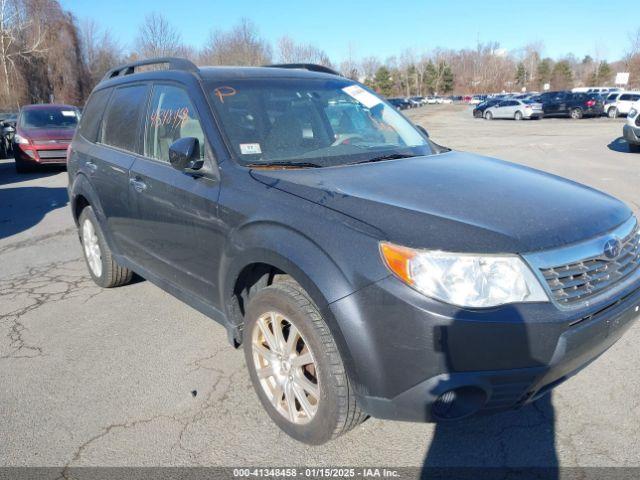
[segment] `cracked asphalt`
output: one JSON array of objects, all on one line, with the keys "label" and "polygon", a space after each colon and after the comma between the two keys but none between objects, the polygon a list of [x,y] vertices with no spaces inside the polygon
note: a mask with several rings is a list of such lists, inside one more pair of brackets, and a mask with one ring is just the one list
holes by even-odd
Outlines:
[{"label": "cracked asphalt", "polygon": [[[17,176],[10,161],[0,161],[0,466],[53,466],[63,469],[78,466],[334,466],[338,465],[435,466],[640,466],[640,326],[637,322],[624,338],[587,369],[555,390],[553,395],[519,411],[443,425],[413,424],[370,419],[347,435],[327,445],[313,448],[294,442],[276,428],[262,410],[250,384],[241,352],[229,347],[223,328],[144,280],[118,289],[103,290],[93,284],[87,273],[67,203],[65,171],[53,171]],[[623,120],[599,119],[576,121],[562,119],[527,122],[473,120],[466,106],[430,106],[407,113],[417,122],[423,124],[436,142],[458,149],[492,155],[563,175],[616,195],[640,214],[640,155],[628,154],[620,138]]]}]

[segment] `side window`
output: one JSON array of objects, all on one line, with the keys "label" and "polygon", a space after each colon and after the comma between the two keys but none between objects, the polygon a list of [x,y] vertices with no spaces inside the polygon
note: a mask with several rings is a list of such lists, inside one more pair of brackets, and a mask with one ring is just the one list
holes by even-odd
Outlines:
[{"label": "side window", "polygon": [[633,102],[640,100],[640,94],[632,94],[634,95],[630,95],[632,103]]},{"label": "side window", "polygon": [[631,98],[632,97],[628,94],[624,94],[620,96],[619,100],[622,101],[629,101]]},{"label": "side window", "polygon": [[148,86],[144,85],[135,85],[116,89],[113,94],[107,111],[104,118],[102,129],[102,143],[136,153],[139,121],[142,112],[146,103]]},{"label": "side window", "polygon": [[200,157],[204,158],[205,145],[203,131],[197,114],[185,90],[179,87],[170,85],[155,85],[145,122],[144,156],[167,162],[169,161],[169,148],[172,143],[181,138],[188,137],[194,137],[199,140],[200,148]]},{"label": "side window", "polygon": [[108,100],[111,93],[112,89],[103,89],[92,94],[87,103],[84,109],[79,127],[80,134],[87,140],[95,143],[98,138],[99,129]]}]

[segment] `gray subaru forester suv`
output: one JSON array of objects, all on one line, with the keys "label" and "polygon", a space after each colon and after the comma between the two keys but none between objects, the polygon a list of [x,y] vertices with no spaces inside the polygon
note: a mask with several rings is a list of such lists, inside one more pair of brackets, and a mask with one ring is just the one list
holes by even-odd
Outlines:
[{"label": "gray subaru forester suv", "polygon": [[[539,398],[591,362],[617,341],[637,317],[640,303],[640,231],[631,210],[613,197],[579,184],[522,166],[441,147],[382,98],[360,84],[317,65],[199,68],[184,59],[162,58],[125,65],[111,70],[91,94],[69,152],[68,170],[71,205],[90,274],[100,287],[125,285],[135,272],[225,326],[231,344],[244,347],[247,366],[258,397],[273,421],[296,440],[320,445],[352,428],[369,416],[414,421],[443,421],[519,407]],[[139,71],[152,64],[166,68]]]}]

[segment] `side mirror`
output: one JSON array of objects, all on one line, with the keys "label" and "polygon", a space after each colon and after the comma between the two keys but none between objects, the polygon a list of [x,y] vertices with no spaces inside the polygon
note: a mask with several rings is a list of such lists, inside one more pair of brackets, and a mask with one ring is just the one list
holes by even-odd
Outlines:
[{"label": "side mirror", "polygon": [[169,150],[169,161],[173,168],[180,171],[198,170],[202,168],[204,163],[200,156],[200,151],[199,140],[194,137],[185,137],[177,140],[170,145]]},{"label": "side mirror", "polygon": [[429,135],[426,129],[423,127],[419,125],[417,125],[417,127],[428,139],[429,137]]}]

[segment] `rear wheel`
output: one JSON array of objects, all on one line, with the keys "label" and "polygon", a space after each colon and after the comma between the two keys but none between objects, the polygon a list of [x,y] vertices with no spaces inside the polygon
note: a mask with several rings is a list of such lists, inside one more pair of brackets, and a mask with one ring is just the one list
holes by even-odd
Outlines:
[{"label": "rear wheel", "polygon": [[86,262],[91,276],[95,283],[104,288],[116,287],[127,284],[131,281],[133,275],[132,271],[117,264],[106,242],[94,212],[92,208],[89,206],[83,209],[79,219],[80,237]]},{"label": "rear wheel", "polygon": [[299,441],[315,445],[324,443],[347,432],[365,419],[365,415],[359,408],[342,360],[330,331],[317,308],[300,285],[285,275],[284,279],[250,294],[245,320],[244,352],[251,379],[261,403],[273,421],[287,434]]},{"label": "rear wheel", "polygon": [[514,119],[517,121],[519,121],[523,119],[523,115],[522,112],[518,111],[517,111],[514,116]]},{"label": "rear wheel", "polygon": [[583,118],[583,113],[581,109],[579,108],[575,108],[570,111],[570,115],[572,119],[579,119]]},{"label": "rear wheel", "polygon": [[609,118],[617,118],[618,116],[618,112],[617,108],[613,107],[609,109],[607,113]]},{"label": "rear wheel", "polygon": [[487,120],[491,120],[493,119],[493,115],[492,112],[488,111],[486,113],[485,111],[484,118]]}]

